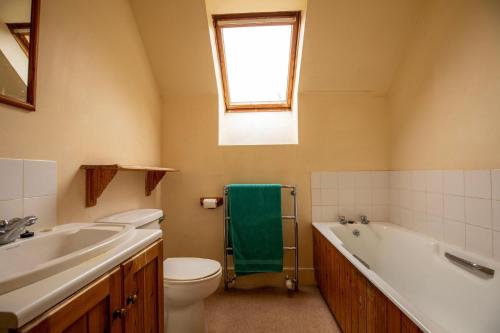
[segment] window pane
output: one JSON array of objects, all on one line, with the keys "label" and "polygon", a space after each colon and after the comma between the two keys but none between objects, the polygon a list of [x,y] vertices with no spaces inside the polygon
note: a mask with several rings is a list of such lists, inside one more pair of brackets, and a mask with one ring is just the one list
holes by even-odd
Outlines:
[{"label": "window pane", "polygon": [[224,27],[222,31],[224,45],[228,86],[231,104],[246,103],[287,103],[287,91],[292,25],[278,25],[276,26],[238,27]]}]

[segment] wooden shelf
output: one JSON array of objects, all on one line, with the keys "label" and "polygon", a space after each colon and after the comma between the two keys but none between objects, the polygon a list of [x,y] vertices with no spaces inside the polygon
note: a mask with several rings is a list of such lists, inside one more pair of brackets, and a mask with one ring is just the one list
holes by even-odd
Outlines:
[{"label": "wooden shelf", "polygon": [[91,207],[97,205],[97,200],[114,177],[118,171],[127,171],[146,172],[145,185],[145,195],[149,196],[167,172],[177,172],[178,170],[171,168],[157,167],[153,167],[130,165],[113,164],[111,165],[81,165],[80,168],[86,170],[86,206]]}]

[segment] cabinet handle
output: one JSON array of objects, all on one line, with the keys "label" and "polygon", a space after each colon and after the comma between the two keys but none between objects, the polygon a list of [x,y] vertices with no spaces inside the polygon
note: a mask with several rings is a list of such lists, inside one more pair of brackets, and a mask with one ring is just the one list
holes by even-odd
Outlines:
[{"label": "cabinet handle", "polygon": [[133,304],[137,301],[138,295],[136,294],[132,294],[127,297],[127,305]]},{"label": "cabinet handle", "polygon": [[113,312],[113,319],[121,318],[119,319],[121,319],[125,317],[127,312],[127,309],[123,308],[119,309],[118,309],[114,311]]}]

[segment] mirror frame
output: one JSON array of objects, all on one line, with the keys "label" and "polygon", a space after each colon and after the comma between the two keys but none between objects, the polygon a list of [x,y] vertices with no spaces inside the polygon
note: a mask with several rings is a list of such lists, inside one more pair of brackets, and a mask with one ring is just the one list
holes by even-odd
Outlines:
[{"label": "mirror frame", "polygon": [[40,7],[40,0],[32,0],[31,9],[31,17],[30,40],[29,52],[28,75],[27,96],[25,102],[12,97],[0,95],[0,103],[2,103],[18,107],[31,111],[35,111],[36,93],[37,62],[38,42]]}]

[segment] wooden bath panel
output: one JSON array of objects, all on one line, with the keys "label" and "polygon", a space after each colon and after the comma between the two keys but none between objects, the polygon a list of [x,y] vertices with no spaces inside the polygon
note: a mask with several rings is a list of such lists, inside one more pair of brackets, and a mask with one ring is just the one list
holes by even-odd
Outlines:
[{"label": "wooden bath panel", "polygon": [[313,242],[315,275],[318,287],[330,310],[344,333],[424,333],[381,292],[356,269],[317,229],[313,228]]}]

